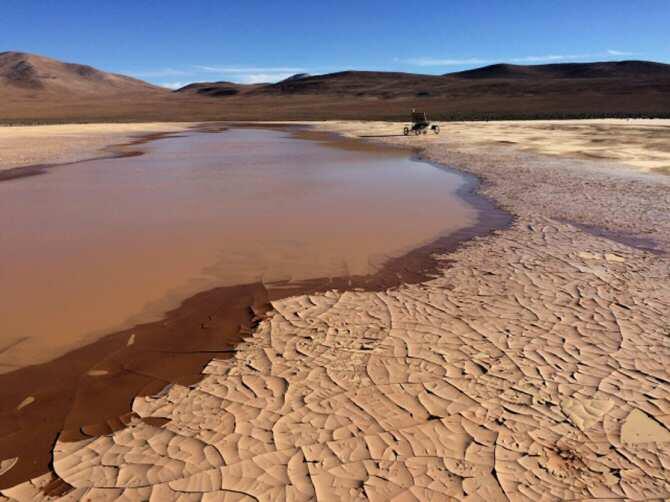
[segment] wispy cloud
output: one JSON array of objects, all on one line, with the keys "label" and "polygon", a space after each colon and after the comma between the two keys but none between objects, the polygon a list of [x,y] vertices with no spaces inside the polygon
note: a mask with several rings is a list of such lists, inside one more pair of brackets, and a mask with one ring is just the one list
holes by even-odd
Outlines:
[{"label": "wispy cloud", "polygon": [[622,51],[618,50],[608,49],[607,52],[609,55],[616,56],[631,56],[637,54],[634,52]]},{"label": "wispy cloud", "polygon": [[198,65],[193,68],[205,73],[247,84],[263,83],[267,82],[272,83],[285,79],[297,73],[302,73],[307,71],[303,68],[299,67],[273,67],[243,66],[212,66]]},{"label": "wispy cloud", "polygon": [[491,61],[478,58],[448,59],[450,58],[445,59],[425,57],[421,57],[419,58],[413,58],[405,60],[399,60],[402,62],[413,65],[422,67],[439,66],[458,66],[474,64],[485,64]]},{"label": "wispy cloud", "polygon": [[122,73],[134,76],[140,78],[159,78],[168,77],[187,76],[195,73],[191,70],[177,69],[171,68],[163,68],[161,69],[146,70],[136,71],[124,71],[120,73]]},{"label": "wispy cloud", "polygon": [[616,50],[610,49],[604,52],[595,53],[563,54],[555,54],[533,55],[520,57],[492,58],[468,57],[470,58],[446,58],[424,57],[412,58],[398,61],[407,64],[423,67],[456,66],[465,66],[472,65],[491,64],[496,62],[531,63],[574,61],[585,60],[599,58],[606,58],[616,56],[629,56],[635,54],[632,52]]},{"label": "wispy cloud", "polygon": [[567,61],[571,61],[588,59],[596,57],[600,57],[603,55],[593,54],[547,54],[549,55],[530,56],[509,58],[509,61],[516,62],[544,62]]},{"label": "wispy cloud", "polygon": [[185,86],[191,82],[181,81],[176,81],[174,82],[161,82],[157,83],[157,85],[171,89],[178,89]]},{"label": "wispy cloud", "polygon": [[265,83],[272,83],[280,81],[285,79],[295,74],[297,72],[287,72],[283,73],[254,73],[246,74],[241,77],[241,81],[248,84]]},{"label": "wispy cloud", "polygon": [[[200,65],[190,65],[179,68],[165,68],[130,71],[120,71],[119,73],[127,74],[136,77],[150,80],[156,84],[165,87],[175,89],[196,81],[219,80],[228,80],[240,83],[246,83],[277,82],[297,73],[306,73],[307,69],[300,67],[290,67],[286,66],[272,67],[250,65],[246,66]],[[175,80],[168,80],[171,76]]]},{"label": "wispy cloud", "polygon": [[210,66],[196,65],[193,67],[203,72],[222,74],[245,74],[264,73],[266,74],[287,73],[291,75],[297,73],[304,72],[305,68],[291,67],[240,67],[218,66]]}]

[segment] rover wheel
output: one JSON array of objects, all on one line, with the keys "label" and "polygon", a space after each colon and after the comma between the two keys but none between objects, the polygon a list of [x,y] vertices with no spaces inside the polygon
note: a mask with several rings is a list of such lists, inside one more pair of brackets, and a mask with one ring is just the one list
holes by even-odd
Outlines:
[{"label": "rover wheel", "polygon": [[408,127],[405,127],[403,131],[403,134],[406,136],[408,136],[410,131]]},{"label": "rover wheel", "polygon": [[440,127],[436,125],[436,126],[433,127],[433,131],[437,136],[440,132]]}]

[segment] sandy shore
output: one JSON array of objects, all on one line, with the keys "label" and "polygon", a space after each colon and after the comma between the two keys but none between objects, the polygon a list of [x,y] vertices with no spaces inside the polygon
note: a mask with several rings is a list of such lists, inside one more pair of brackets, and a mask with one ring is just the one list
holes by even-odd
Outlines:
[{"label": "sandy shore", "polygon": [[99,157],[110,153],[104,151],[107,146],[126,143],[139,135],[178,132],[195,125],[190,123],[120,123],[118,124],[75,124],[32,126],[0,126],[0,172],[21,167],[50,164],[61,164]]},{"label": "sandy shore", "polygon": [[[443,125],[443,134],[439,136],[429,135],[411,139],[411,145],[421,144],[446,143],[462,152],[468,151],[477,152],[490,147],[508,147],[518,152],[530,152],[576,159],[593,159],[609,161],[598,165],[611,167],[628,166],[642,172],[656,172],[670,174],[670,119],[594,119],[590,120],[560,120],[472,122],[451,122]],[[328,123],[328,128],[349,135],[384,141],[388,135],[400,134],[405,123],[363,122],[333,122]],[[399,142],[391,140],[394,144]]]},{"label": "sandy shore", "polygon": [[[473,240],[446,256],[434,280],[371,292],[334,290],[273,301],[272,309],[230,360],[212,360],[196,385],[171,385],[155,396],[135,398],[130,426],[100,437],[55,444],[53,466],[58,476],[72,487],[69,498],[98,498],[226,500],[282,499],[305,500],[443,500],[449,497],[496,500],[625,498],[640,500],[670,497],[670,337],[670,176],[641,172],[663,167],[639,164],[640,150],[660,160],[667,123],[613,124],[618,144],[635,144],[635,148],[610,146],[607,159],[576,159],[573,146],[564,151],[566,135],[586,145],[602,124],[565,122],[528,148],[499,142],[530,134],[540,124],[472,124],[447,124],[439,137],[394,137],[398,124],[327,123],[319,127],[421,150],[424,157],[474,173],[483,180],[482,191],[517,217],[512,227]],[[45,497],[42,487],[53,484],[49,474],[1,492],[6,497],[24,500]],[[501,136],[482,138],[473,131],[495,126]],[[12,470],[16,458],[0,459],[0,472]],[[658,133],[640,134],[639,128],[660,128]]]}]

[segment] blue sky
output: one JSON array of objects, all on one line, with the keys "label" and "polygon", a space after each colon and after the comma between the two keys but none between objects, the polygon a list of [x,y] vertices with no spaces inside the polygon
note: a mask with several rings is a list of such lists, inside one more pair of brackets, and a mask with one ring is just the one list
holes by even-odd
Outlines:
[{"label": "blue sky", "polygon": [[174,87],[195,81],[230,80],[240,82],[276,81],[298,72],[317,74],[348,69],[367,69],[439,74],[499,62],[526,64],[574,61],[641,59],[670,62],[670,0],[468,0],[383,1],[315,0],[309,1],[201,0],[1,0],[0,5],[0,51],[15,50],[36,53],[71,62],[87,63],[105,70],[129,74],[157,84]]}]

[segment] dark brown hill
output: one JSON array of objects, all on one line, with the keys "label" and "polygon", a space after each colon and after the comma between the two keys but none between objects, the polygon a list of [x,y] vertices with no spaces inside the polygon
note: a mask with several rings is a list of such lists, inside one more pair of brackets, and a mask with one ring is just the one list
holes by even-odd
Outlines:
[{"label": "dark brown hill", "polygon": [[180,88],[175,91],[175,93],[190,94],[195,94],[204,96],[217,97],[234,96],[238,94],[247,92],[258,87],[258,84],[250,85],[241,84],[225,81],[220,81],[216,82],[211,82],[193,83]]},{"label": "dark brown hill", "polygon": [[409,95],[424,91],[428,92],[441,90],[446,83],[445,78],[440,76],[393,72],[351,71],[344,71],[335,73],[321,75],[307,76],[297,79],[286,80],[254,90],[254,94],[317,94],[392,97],[402,95]]},{"label": "dark brown hill", "polygon": [[327,95],[370,96],[391,97],[401,95],[410,95],[416,93],[416,88],[425,89],[428,93],[431,88],[435,90],[444,86],[447,82],[444,77],[432,75],[421,75],[406,73],[360,71],[344,71],[335,73],[319,75],[298,74],[276,83],[247,85],[228,82],[212,82],[191,84],[175,91],[179,93],[192,93],[205,94],[211,96],[231,96],[241,94],[249,96],[276,95]]},{"label": "dark brown hill", "polygon": [[392,72],[348,71],[319,75],[300,75],[272,84],[243,85],[226,82],[195,84],[182,88],[178,92],[196,89],[198,93],[222,97],[238,95],[248,97],[289,95],[371,97],[386,99],[403,98],[455,97],[480,96],[486,95],[504,97],[532,95],[593,92],[607,95],[632,92],[665,91],[670,80],[670,65],[640,61],[621,61],[623,62],[575,63],[524,66],[504,64],[498,64],[472,70],[441,75],[432,75]]},{"label": "dark brown hill", "polygon": [[496,64],[470,70],[445,74],[446,77],[469,79],[565,79],[580,79],[615,78],[638,79],[652,77],[659,77],[670,78],[670,65],[661,63],[642,61],[619,61],[615,62],[577,63],[567,63],[536,65],[526,65]]}]

